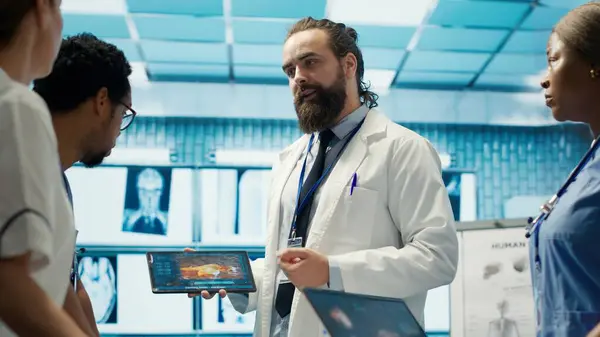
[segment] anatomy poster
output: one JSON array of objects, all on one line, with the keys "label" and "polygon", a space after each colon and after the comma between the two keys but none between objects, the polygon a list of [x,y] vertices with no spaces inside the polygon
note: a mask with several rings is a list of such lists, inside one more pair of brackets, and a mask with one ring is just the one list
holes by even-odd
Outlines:
[{"label": "anatomy poster", "polygon": [[528,248],[528,241],[525,237],[525,232],[523,228],[476,230],[462,232],[463,253],[461,257],[462,280],[463,284],[464,337],[535,337],[535,315],[529,265]]}]

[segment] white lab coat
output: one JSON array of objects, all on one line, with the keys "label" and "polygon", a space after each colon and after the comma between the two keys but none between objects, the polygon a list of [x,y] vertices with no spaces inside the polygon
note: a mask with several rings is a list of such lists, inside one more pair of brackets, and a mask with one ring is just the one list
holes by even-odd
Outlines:
[{"label": "white lab coat", "polygon": [[[393,122],[372,108],[362,127],[348,145],[320,191],[319,201],[313,217],[306,247],[322,253],[341,269],[344,290],[348,292],[403,298],[422,326],[427,290],[451,283],[455,276],[458,257],[457,239],[450,202],[442,179],[439,158],[430,143],[415,133]],[[281,152],[278,163],[274,167],[268,207],[268,232],[265,258],[254,261],[252,267],[257,286],[257,292],[250,294],[246,312],[257,310],[254,337],[268,337],[270,332],[276,277],[278,270],[276,255],[280,228],[281,195],[285,184],[307,145],[309,137],[305,135]],[[292,305],[288,337],[312,337],[323,336],[324,327],[305,297],[297,290]],[[358,178],[357,186],[350,196],[351,181],[355,172]]]}]

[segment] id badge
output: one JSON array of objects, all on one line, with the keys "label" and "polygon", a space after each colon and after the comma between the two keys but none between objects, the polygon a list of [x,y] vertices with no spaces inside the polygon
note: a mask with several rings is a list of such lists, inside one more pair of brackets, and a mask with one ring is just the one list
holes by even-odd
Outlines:
[{"label": "id badge", "polygon": [[292,238],[288,239],[288,248],[301,248],[303,242],[302,237],[294,237],[296,238]]},{"label": "id badge", "polygon": [[[303,239],[300,237],[294,237],[296,238],[292,238],[288,239],[288,248],[300,248],[302,247]],[[286,274],[281,270],[280,271],[280,279],[279,283],[281,284],[290,283],[290,282]]]}]

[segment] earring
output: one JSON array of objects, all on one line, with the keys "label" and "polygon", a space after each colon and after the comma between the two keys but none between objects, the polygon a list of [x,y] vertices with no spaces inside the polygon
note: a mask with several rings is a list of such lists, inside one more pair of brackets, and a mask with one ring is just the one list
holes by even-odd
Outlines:
[{"label": "earring", "polygon": [[590,76],[592,79],[596,79],[599,75],[599,72],[597,70],[593,69],[591,69],[590,72]]}]

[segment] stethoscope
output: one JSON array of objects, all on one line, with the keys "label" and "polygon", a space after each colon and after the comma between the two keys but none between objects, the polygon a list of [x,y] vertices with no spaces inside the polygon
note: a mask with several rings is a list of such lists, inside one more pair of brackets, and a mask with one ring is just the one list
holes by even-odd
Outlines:
[{"label": "stethoscope", "polygon": [[591,159],[598,148],[600,143],[600,136],[594,140],[594,141],[590,149],[586,153],[576,167],[571,173],[555,195],[553,196],[545,203],[540,207],[541,213],[535,218],[529,218],[526,228],[526,238],[530,238],[539,228],[543,222],[547,219],[554,209],[558,201],[564,194],[568,188],[576,179],[578,175],[585,166]]}]

